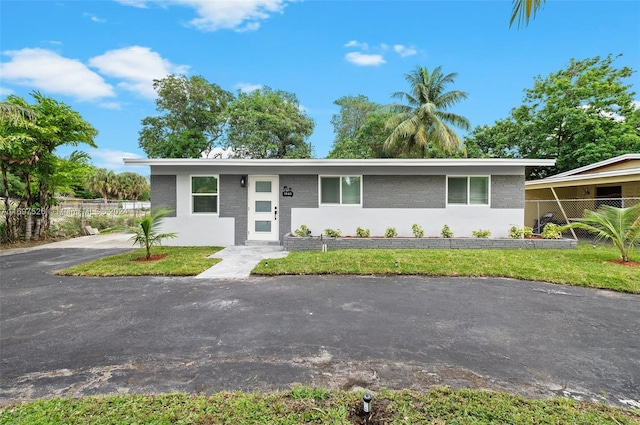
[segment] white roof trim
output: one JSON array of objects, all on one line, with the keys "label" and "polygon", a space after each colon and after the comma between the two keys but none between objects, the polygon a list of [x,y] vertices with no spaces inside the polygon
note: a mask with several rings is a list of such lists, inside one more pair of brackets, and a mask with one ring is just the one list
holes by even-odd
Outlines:
[{"label": "white roof trim", "polygon": [[561,173],[548,177],[544,180],[553,180],[567,176],[578,174],[589,170],[594,169],[624,161],[629,160],[640,160],[640,154],[630,153],[632,154],[626,154],[581,167],[574,169]]},{"label": "white roof trim", "polygon": [[352,167],[356,166],[379,167],[420,167],[443,166],[447,167],[482,166],[555,166],[555,159],[506,159],[502,158],[460,159],[217,159],[205,158],[169,159],[123,158],[125,165],[139,166],[143,165],[156,166],[235,166],[268,167],[272,166],[285,167],[313,166],[320,167]]},{"label": "white roof trim", "polygon": [[555,178],[556,176],[538,180],[534,180],[525,182],[525,186],[529,187],[529,186],[533,187],[537,185],[546,185],[564,182],[583,182],[588,180],[592,180],[610,177],[614,177],[636,175],[640,175],[640,168],[634,168],[630,169],[627,169],[595,173],[573,176],[574,175]]}]

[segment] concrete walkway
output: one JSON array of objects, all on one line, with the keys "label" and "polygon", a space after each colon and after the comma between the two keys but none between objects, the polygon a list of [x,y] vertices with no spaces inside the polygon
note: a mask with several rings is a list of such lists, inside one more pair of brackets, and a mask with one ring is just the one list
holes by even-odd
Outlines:
[{"label": "concrete walkway", "polygon": [[252,269],[262,260],[268,258],[282,258],[287,256],[288,252],[283,250],[282,246],[230,246],[210,256],[210,258],[221,258],[222,261],[195,277],[199,279],[245,279],[249,277]]}]

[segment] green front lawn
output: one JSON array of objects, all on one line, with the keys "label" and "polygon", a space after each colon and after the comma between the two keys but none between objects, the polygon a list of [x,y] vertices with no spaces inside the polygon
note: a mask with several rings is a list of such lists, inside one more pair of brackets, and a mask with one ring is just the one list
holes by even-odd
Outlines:
[{"label": "green front lawn", "polygon": [[[181,394],[156,395],[123,395],[74,399],[55,399],[38,401],[0,408],[0,424],[27,424],[31,425],[60,424],[96,425],[105,424],[252,424],[259,425],[338,424],[347,425],[363,423],[361,393],[297,387],[288,392],[262,393],[223,392],[208,396]],[[423,393],[405,390],[401,391],[384,390],[374,396],[372,404],[372,424],[600,424],[636,424],[640,422],[640,411],[557,398],[549,400],[530,400],[508,394],[473,390],[456,390],[441,388]]]},{"label": "green front lawn", "polygon": [[[598,245],[594,248],[589,244],[580,244],[576,250],[500,250],[496,249],[482,250],[450,250],[444,249],[422,250],[336,250],[323,253],[319,251],[291,252],[286,258],[264,260],[255,267],[252,273],[260,275],[307,274],[410,275],[449,276],[491,276],[593,287],[640,294],[640,267],[625,266],[608,262],[619,258],[619,251],[609,245]],[[630,259],[638,261],[640,256],[636,250]]]},{"label": "green front lawn", "polygon": [[133,261],[141,257],[145,257],[146,253],[144,249],[137,250],[81,264],[62,270],[56,271],[55,274],[69,276],[94,276],[98,277],[113,276],[141,276],[146,275],[151,276],[155,275],[168,276],[193,276],[201,273],[222,260],[207,257],[222,249],[221,247],[173,247],[159,246],[152,248],[151,255],[162,254],[168,254],[165,258],[154,261]]}]

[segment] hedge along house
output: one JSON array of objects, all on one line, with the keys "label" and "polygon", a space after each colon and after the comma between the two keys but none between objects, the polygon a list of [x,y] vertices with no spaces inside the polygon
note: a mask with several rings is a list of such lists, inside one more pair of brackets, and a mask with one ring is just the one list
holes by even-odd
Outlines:
[{"label": "hedge along house", "polygon": [[472,230],[489,229],[494,237],[506,237],[511,224],[522,226],[524,219],[525,166],[552,166],[555,160],[517,159],[368,159],[364,160],[292,159],[259,160],[247,159],[127,159],[124,164],[151,166],[151,206],[166,205],[173,209],[173,214],[165,219],[162,231],[177,232],[179,237],[168,242],[175,245],[243,245],[255,242],[281,244],[285,235],[305,224],[317,236],[327,228],[341,229],[343,236],[354,235],[357,227],[370,229],[372,236],[382,236],[388,227],[396,227],[399,236],[412,236],[411,224],[417,223],[424,229],[426,237],[439,235],[443,225],[448,224],[456,236],[471,236]]}]

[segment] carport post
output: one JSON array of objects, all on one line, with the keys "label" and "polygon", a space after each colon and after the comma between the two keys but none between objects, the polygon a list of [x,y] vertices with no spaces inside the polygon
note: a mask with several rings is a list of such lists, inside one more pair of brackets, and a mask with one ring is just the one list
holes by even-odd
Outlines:
[{"label": "carport post", "polygon": [[[559,199],[553,187],[550,188],[559,207],[568,226],[568,224],[570,224],[568,217],[564,209],[561,204]],[[575,240],[577,241],[578,239],[575,232],[571,227],[570,230]]]}]

